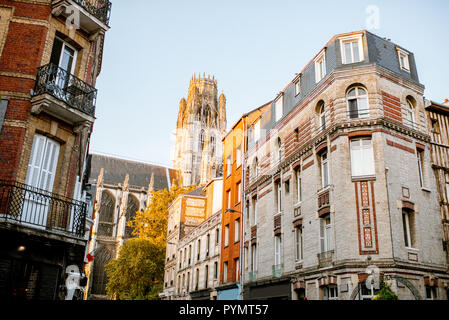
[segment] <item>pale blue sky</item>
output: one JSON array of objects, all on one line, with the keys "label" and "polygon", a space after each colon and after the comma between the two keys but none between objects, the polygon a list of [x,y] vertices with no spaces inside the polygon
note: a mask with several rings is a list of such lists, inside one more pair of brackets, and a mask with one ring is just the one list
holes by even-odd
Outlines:
[{"label": "pale blue sky", "polygon": [[[161,0],[112,0],[111,30],[106,35],[102,72],[97,82],[98,93],[97,117],[92,138],[91,152],[99,152],[171,166],[171,136],[175,129],[180,98],[186,97],[190,78],[199,72],[214,75],[218,82],[218,87],[227,97],[228,129],[244,113],[273,99],[313,57],[334,34],[366,29],[382,37],[386,37],[415,54],[420,82],[426,86],[425,97],[440,102],[449,97],[449,0],[410,1],[392,0],[328,0],[301,1],[297,0],[242,0],[238,1],[194,0],[175,1]],[[380,11],[379,29],[368,29],[366,7],[376,5]]]}]

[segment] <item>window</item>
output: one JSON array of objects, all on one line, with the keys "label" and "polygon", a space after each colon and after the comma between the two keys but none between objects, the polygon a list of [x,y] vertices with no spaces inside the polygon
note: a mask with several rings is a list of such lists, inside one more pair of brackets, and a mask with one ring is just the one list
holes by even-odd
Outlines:
[{"label": "window", "polygon": [[281,264],[282,258],[282,240],[281,235],[277,235],[276,237],[275,235],[275,255],[274,264],[275,266],[279,266]]},{"label": "window", "polygon": [[437,287],[433,286],[434,287],[429,286],[426,286],[426,300],[437,300]]},{"label": "window", "polygon": [[356,177],[375,176],[375,169],[373,149],[371,138],[365,138],[352,140],[350,142],[351,163],[352,177]]},{"label": "window", "polygon": [[282,142],[280,138],[277,139],[276,150],[277,150],[276,155],[277,157],[276,162],[279,162],[282,158]]},{"label": "window", "polygon": [[218,279],[218,262],[214,262],[214,280]]},{"label": "window", "polygon": [[223,275],[223,279],[224,283],[227,283],[228,279],[228,262],[224,262]]},{"label": "window", "polygon": [[26,182],[27,185],[47,191],[52,192],[58,162],[60,146],[57,142],[42,135],[36,134],[34,137],[33,144],[29,161]]},{"label": "window", "polygon": [[1,133],[4,120],[5,115],[9,100],[7,99],[1,99],[0,102],[0,133]]},{"label": "window", "polygon": [[253,175],[256,179],[258,176],[258,160],[256,157],[253,164]]},{"label": "window", "polygon": [[211,153],[213,157],[215,154],[216,145],[215,138],[216,137],[212,136],[210,137]]},{"label": "window", "polygon": [[400,68],[405,71],[410,72],[409,55],[410,54],[406,51],[397,47],[398,56],[399,60]]},{"label": "window", "polygon": [[302,181],[300,169],[299,169],[297,170],[296,171],[296,186],[297,190],[296,194],[297,198],[297,203],[301,203],[302,201]]},{"label": "window", "polygon": [[405,247],[410,248],[416,248],[417,246],[415,234],[415,216],[413,212],[404,210],[402,212],[403,227],[404,237],[404,241]]},{"label": "window", "polygon": [[195,290],[196,292],[199,288],[199,284],[200,270],[198,269],[196,269],[196,281]]},{"label": "window", "polygon": [[368,96],[367,92],[364,88],[360,87],[356,87],[349,90],[347,94],[347,111],[350,119],[364,118],[369,116]]},{"label": "window", "polygon": [[318,112],[318,131],[321,131],[326,129],[326,123],[325,106],[324,101],[320,101],[318,104],[317,108]]},{"label": "window", "polygon": [[424,164],[424,150],[418,149],[417,150],[417,160],[419,177],[420,185],[422,188],[426,187],[425,171]]},{"label": "window", "polygon": [[259,120],[255,123],[254,128],[254,141],[256,142],[260,139],[261,133],[261,131],[260,120]]},{"label": "window", "polygon": [[187,292],[190,292],[190,272],[188,272],[187,275]]},{"label": "window", "polygon": [[207,234],[206,250],[206,257],[209,257],[210,241],[210,234]]},{"label": "window", "polygon": [[257,245],[255,244],[254,243],[251,247],[251,271],[254,272],[257,270]]},{"label": "window", "polygon": [[411,127],[414,128],[416,127],[415,112],[414,104],[412,100],[408,98],[406,101],[405,110],[404,109],[405,115],[406,126],[407,125]]},{"label": "window", "polygon": [[[71,74],[74,74],[77,57],[77,50],[60,39],[56,37],[54,40],[52,51],[50,59],[50,63],[51,63],[66,71]],[[66,81],[69,79],[65,76],[58,80],[58,86],[60,85],[65,86],[65,83],[61,83],[61,81]]]},{"label": "window", "polygon": [[241,166],[242,162],[242,147],[240,144],[236,149],[236,167],[239,168]]},{"label": "window", "polygon": [[239,242],[240,238],[240,219],[236,219],[234,222],[234,243]]},{"label": "window", "polygon": [[363,50],[362,37],[359,35],[353,36],[340,39],[342,58],[342,63],[345,64],[356,63],[364,60]]},{"label": "window", "polygon": [[326,286],[322,287],[323,300],[338,300],[338,287],[335,285],[328,285],[330,286]]},{"label": "window", "polygon": [[201,256],[201,240],[198,240],[197,245],[197,261],[199,261]]},{"label": "window", "polygon": [[228,178],[231,174],[232,168],[231,155],[229,155],[226,159],[226,170],[227,176]]},{"label": "window", "polygon": [[236,201],[237,204],[241,202],[241,182],[237,183],[236,187],[237,197]]},{"label": "window", "polygon": [[315,61],[315,75],[316,83],[318,83],[325,77],[326,73],[326,65],[325,56],[325,52],[323,49],[322,53],[320,53]]},{"label": "window", "polygon": [[244,256],[245,270],[248,270],[249,262],[249,248],[246,246],[244,249]]},{"label": "window", "polygon": [[236,270],[235,277],[235,281],[238,281],[239,280],[240,266],[239,258],[235,258],[234,261],[234,270]]},{"label": "window", "polygon": [[200,151],[203,150],[205,142],[205,133],[203,129],[200,134]]},{"label": "window", "polygon": [[226,193],[226,198],[227,208],[225,209],[230,209],[231,207],[231,192],[229,189]]},{"label": "window", "polygon": [[328,157],[327,152],[325,152],[320,156],[321,164],[321,178],[322,188],[324,188],[328,187],[330,183],[329,180],[329,174],[328,161]]},{"label": "window", "polygon": [[188,260],[188,264],[190,267],[191,262],[192,252],[192,247],[193,246],[189,245],[189,249]]},{"label": "window", "polygon": [[277,101],[275,103],[275,108],[276,122],[278,121],[282,118],[283,114],[283,95],[281,95]]},{"label": "window", "polygon": [[220,231],[217,227],[216,232],[216,243],[215,241],[217,247],[219,244],[219,237]]},{"label": "window", "polygon": [[301,225],[295,228],[295,257],[296,261],[301,261],[303,258],[303,242],[302,225]]},{"label": "window", "polygon": [[333,242],[333,236],[331,220],[330,214],[329,214],[321,218],[320,219],[320,247],[321,253],[323,253],[331,251],[334,249]]},{"label": "window", "polygon": [[294,86],[295,84],[295,96],[299,95],[301,92],[301,87],[300,89],[301,83],[300,79],[299,79],[295,82]]},{"label": "window", "polygon": [[205,267],[205,284],[204,288],[208,288],[209,276],[209,267],[207,264]]},{"label": "window", "polygon": [[282,211],[282,193],[281,182],[279,181],[275,183],[276,197],[277,213],[281,213]]},{"label": "window", "polygon": [[225,240],[224,247],[230,246],[229,245],[229,225],[226,225],[225,228]]},{"label": "window", "polygon": [[253,220],[252,218],[253,225],[256,225],[257,223],[257,198],[253,198],[252,202],[253,212],[252,210],[253,214]]}]

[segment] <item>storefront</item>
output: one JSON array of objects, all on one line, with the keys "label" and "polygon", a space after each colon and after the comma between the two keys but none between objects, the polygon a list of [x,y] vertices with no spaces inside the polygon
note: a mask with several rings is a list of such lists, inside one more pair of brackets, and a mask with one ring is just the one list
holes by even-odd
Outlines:
[{"label": "storefront", "polygon": [[280,279],[273,279],[268,281],[251,283],[244,286],[244,300],[292,300],[291,287],[291,283],[290,278],[282,278]]}]

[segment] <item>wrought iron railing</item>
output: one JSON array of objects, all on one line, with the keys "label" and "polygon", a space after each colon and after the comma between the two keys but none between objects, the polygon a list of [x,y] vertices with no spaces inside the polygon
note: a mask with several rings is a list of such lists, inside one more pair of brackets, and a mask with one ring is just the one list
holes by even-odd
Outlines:
[{"label": "wrought iron railing", "polygon": [[251,271],[253,272],[249,272],[249,282],[256,282],[257,280],[257,271]]},{"label": "wrought iron railing", "polygon": [[76,3],[82,7],[88,12],[107,25],[109,25],[112,5],[110,1],[106,0],[72,0]]},{"label": "wrought iron railing", "polygon": [[87,204],[83,202],[56,195],[46,191],[16,182],[4,181],[0,181],[0,223],[5,222],[15,223],[32,228],[61,233],[80,238],[84,238],[87,208]]},{"label": "wrought iron railing", "polygon": [[67,71],[51,63],[50,64],[42,66],[38,69],[34,92],[34,97],[43,94],[49,94],[67,104],[71,107],[91,116],[95,116],[95,108],[97,93],[97,89],[71,74]]},{"label": "wrought iron railing", "polygon": [[282,275],[283,271],[283,264],[279,264],[277,265],[273,265],[272,268],[272,276],[275,277],[280,277]]}]

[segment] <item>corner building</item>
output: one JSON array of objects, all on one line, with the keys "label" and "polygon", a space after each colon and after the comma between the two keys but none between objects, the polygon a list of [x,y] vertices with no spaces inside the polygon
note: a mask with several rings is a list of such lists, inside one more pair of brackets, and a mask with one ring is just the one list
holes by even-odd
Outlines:
[{"label": "corner building", "polygon": [[243,194],[248,207],[244,210],[250,217],[245,229],[245,245],[251,243],[245,256],[243,269],[244,299],[307,299],[311,300],[370,299],[377,294],[378,287],[366,285],[371,276],[389,284],[401,299],[447,299],[446,289],[449,280],[443,244],[443,232],[435,177],[431,169],[430,137],[423,96],[425,87],[420,83],[413,53],[387,40],[364,30],[334,36],[324,47],[273,101],[271,107],[254,126],[245,151],[245,165],[249,173]]},{"label": "corner building", "polygon": [[[0,297],[15,300],[57,300],[66,298],[65,283],[69,266],[75,266],[82,272],[88,235],[86,223],[88,206],[85,200],[88,194],[83,181],[90,137],[95,119],[97,90],[94,85],[101,70],[105,34],[109,29],[111,4],[108,0],[22,1],[0,0],[0,235],[3,245],[0,251]],[[80,25],[73,25],[72,21],[78,21]]]}]

